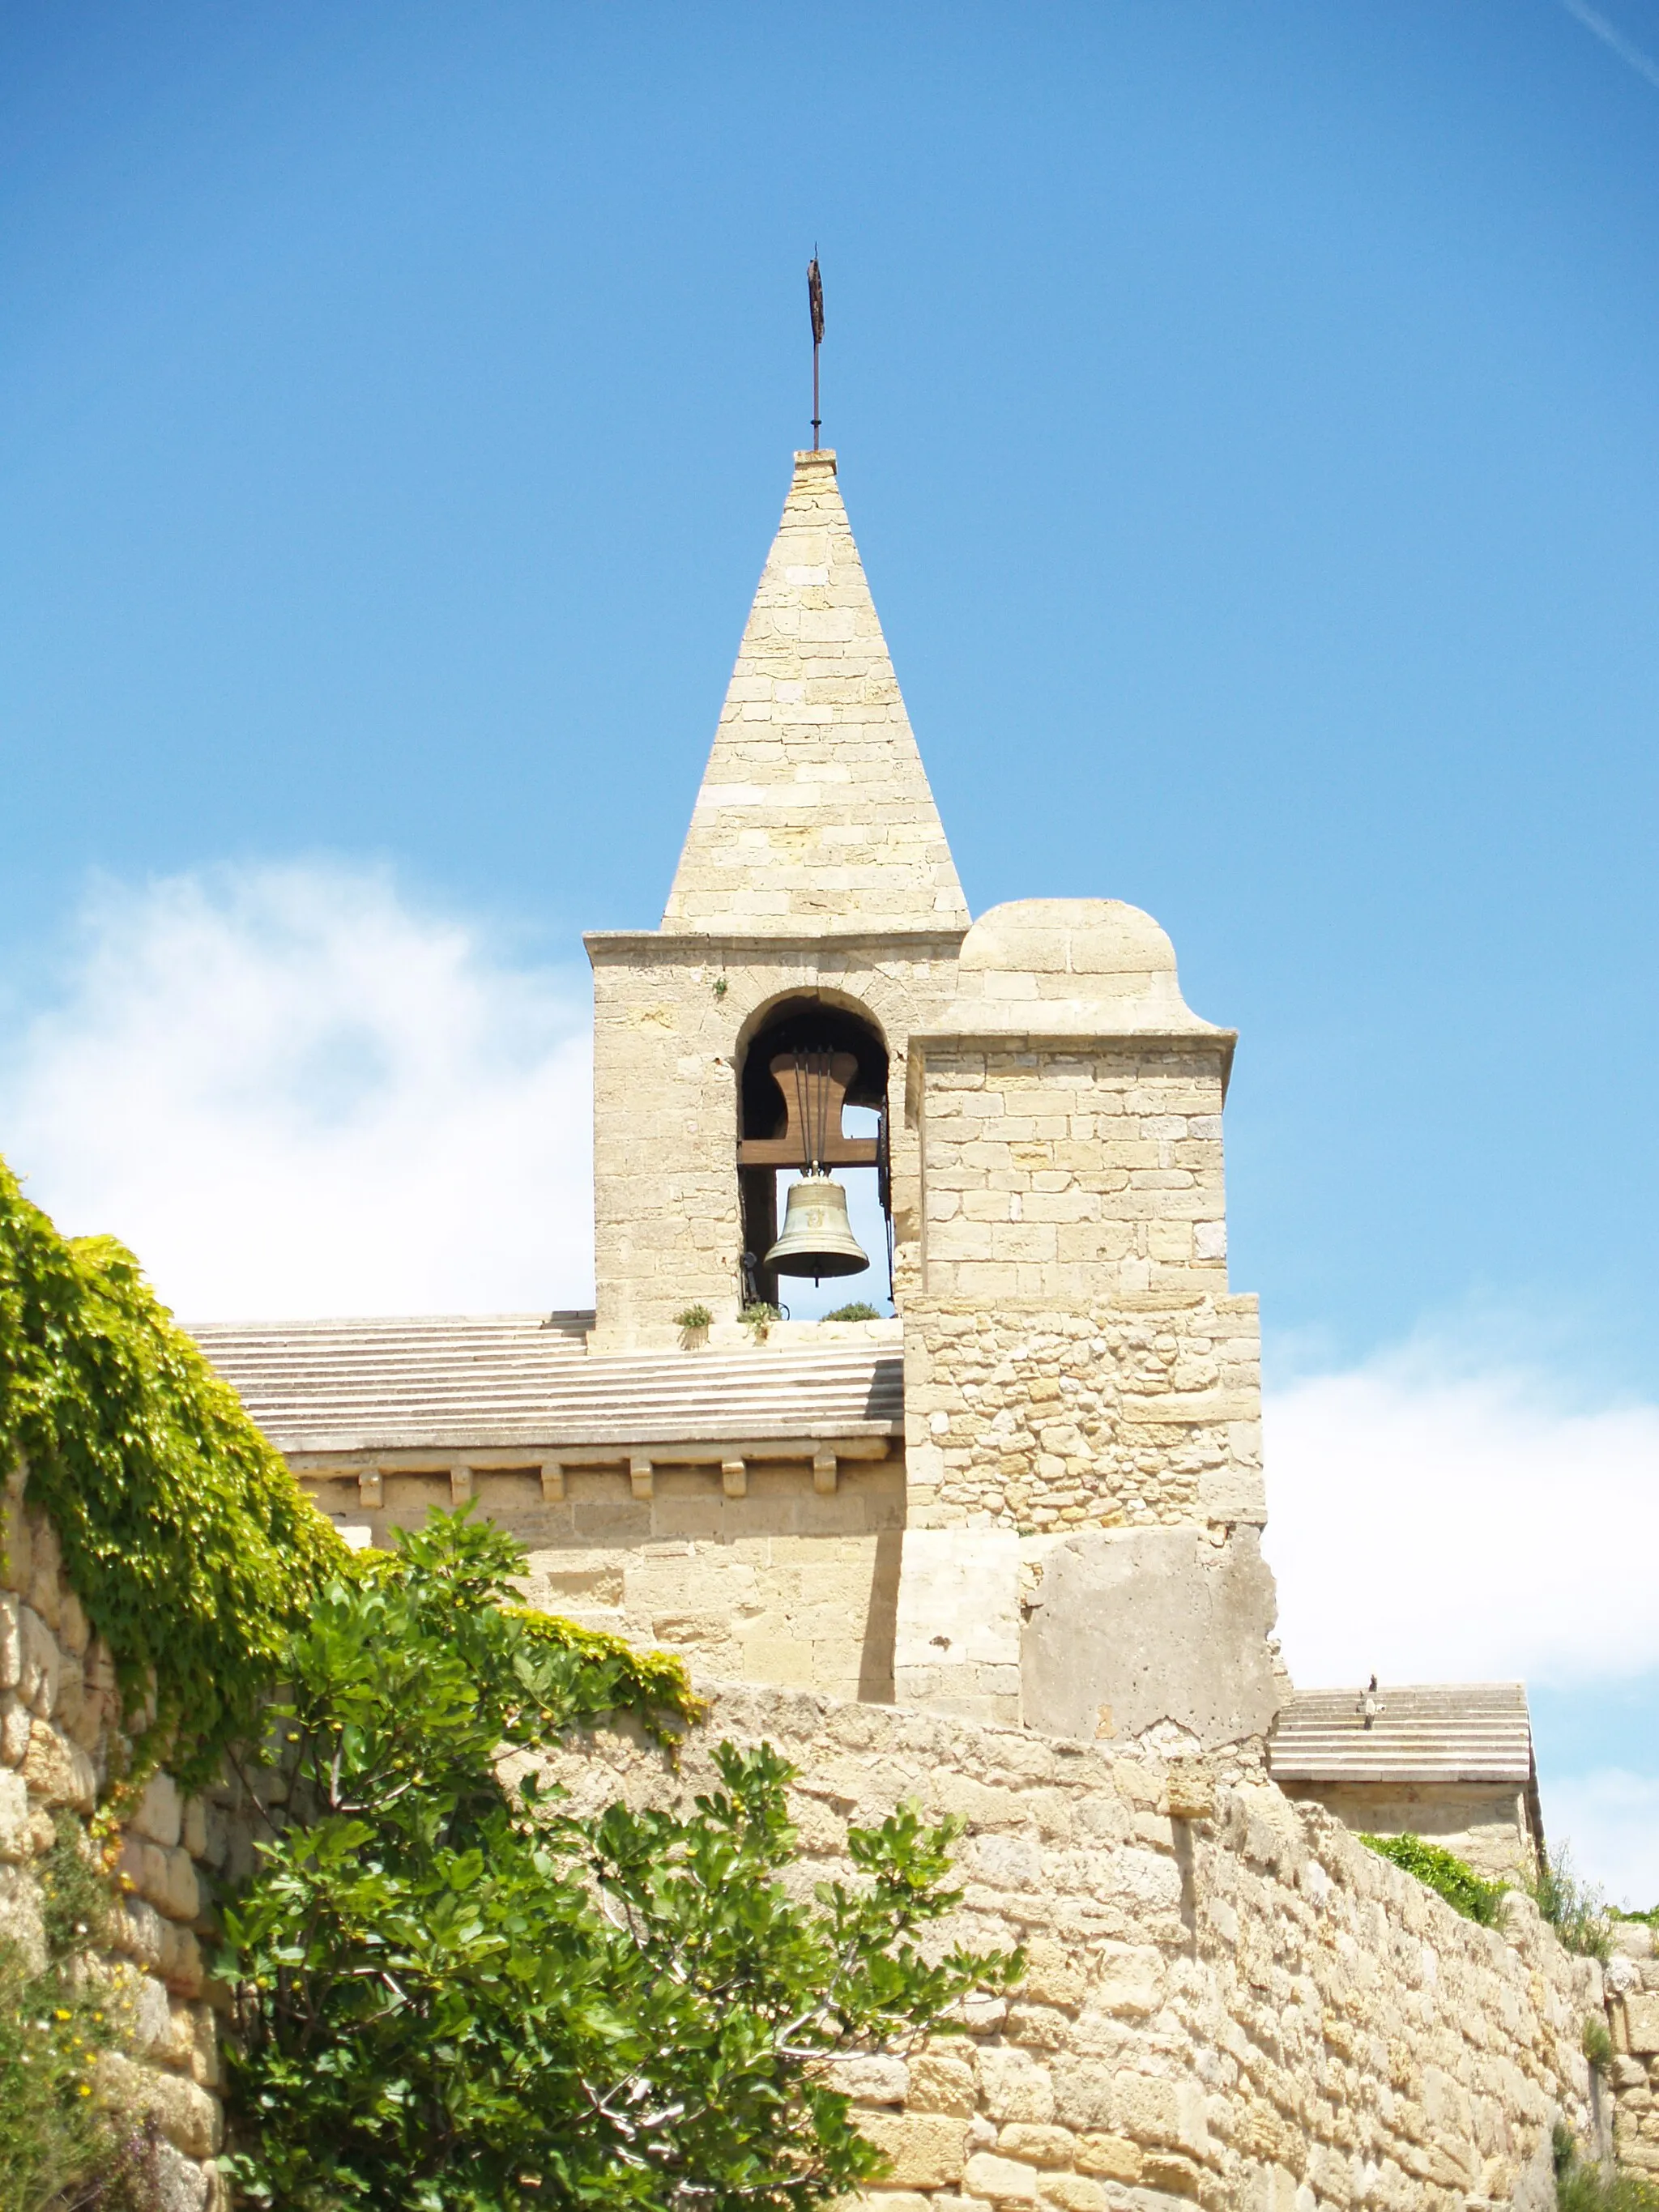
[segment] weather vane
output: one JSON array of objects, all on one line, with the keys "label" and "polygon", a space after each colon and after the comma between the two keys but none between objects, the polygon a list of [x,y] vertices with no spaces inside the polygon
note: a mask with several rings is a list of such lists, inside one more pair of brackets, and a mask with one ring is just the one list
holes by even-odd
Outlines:
[{"label": "weather vane", "polygon": [[807,271],[810,314],[813,342],[813,451],[819,450],[821,420],[819,406],[819,354],[824,331],[823,300],[819,265],[816,247]]}]

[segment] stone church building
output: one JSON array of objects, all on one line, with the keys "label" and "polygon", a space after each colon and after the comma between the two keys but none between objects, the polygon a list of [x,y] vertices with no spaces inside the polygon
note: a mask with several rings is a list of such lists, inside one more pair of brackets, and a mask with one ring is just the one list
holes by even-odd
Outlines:
[{"label": "stone church building", "polygon": [[[659,929],[594,934],[594,1311],[201,1328],[202,1342],[326,1512],[362,1542],[469,1498],[526,1544],[535,1602],[686,1657],[702,1680],[810,1692],[1273,1778],[1358,1826],[1437,1835],[1489,1869],[1519,1864],[1540,1832],[1525,1698],[1518,1685],[1381,1690],[1293,1692],[1277,1652],[1261,1453],[1257,1303],[1228,1285],[1222,1117],[1237,1036],[1186,1006],[1170,939],[1147,915],[1114,899],[1034,899],[969,915],[848,524],[830,451],[799,453]],[[799,1170],[874,1180],[884,1247],[848,1286],[896,1316],[854,1322],[768,1320],[780,1297],[780,1176]]]}]

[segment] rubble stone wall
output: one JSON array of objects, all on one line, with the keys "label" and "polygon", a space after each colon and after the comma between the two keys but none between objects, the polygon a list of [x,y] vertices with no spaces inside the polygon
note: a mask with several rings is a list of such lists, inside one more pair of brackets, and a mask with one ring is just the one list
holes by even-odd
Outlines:
[{"label": "rubble stone wall", "polygon": [[986,1304],[914,1296],[905,1309],[905,1395],[911,1527],[994,1526],[1062,1532],[1072,1528],[1266,1522],[1260,1419],[1260,1330],[1255,1297],[1190,1287],[1179,1291],[1125,1293],[1068,1310],[1052,1302],[998,1299]]},{"label": "rubble stone wall", "polygon": [[[161,2180],[168,2212],[204,2212],[224,2199],[214,2159],[222,2137],[217,2006],[225,1995],[209,1978],[205,1959],[216,1929],[213,1899],[221,1881],[237,1878],[249,1865],[255,1810],[237,1784],[186,1798],[167,1773],[155,1775],[122,1828],[118,1873],[120,1893],[110,1942],[96,1965],[111,1983],[112,2008],[126,2025],[128,2056],[111,2052],[101,2062],[107,2088],[131,2109],[155,2112],[164,2137]],[[57,1535],[45,1516],[24,1507],[14,1480],[0,1522],[0,1930],[44,1963],[35,1863],[54,1843],[54,1815],[67,1811],[85,1820],[94,1813],[120,1741],[120,1714],[113,1666],[62,1573]]]},{"label": "rubble stone wall", "polygon": [[[1565,1954],[1524,1899],[1511,1903],[1503,1931],[1480,1929],[1355,1841],[1322,1808],[1301,1807],[1226,1759],[1160,1761],[916,1711],[838,1704],[804,1695],[737,1688],[716,1692],[709,1717],[673,1765],[635,1737],[599,1733],[551,1763],[580,1805],[684,1798],[708,1785],[710,1750],[722,1738],[769,1741],[796,1764],[802,1884],[848,1873],[847,1824],[876,1822],[907,1797],[968,1822],[957,1855],[964,1899],[942,1939],[1025,1947],[1030,1971],[1012,1999],[975,2008],[969,2033],[901,2059],[875,2056],[844,2069],[864,2127],[893,2160],[869,2212],[960,2212],[982,2205],[1073,2212],[1152,2212],[1178,2202],[1259,2212],[1515,2203],[1536,2212],[1553,2204],[1549,2133],[1557,2116],[1589,2139],[1593,2121],[1582,2025],[1601,2004],[1601,1969]],[[1628,1997],[1634,2035],[1659,2051],[1659,2027]]]}]

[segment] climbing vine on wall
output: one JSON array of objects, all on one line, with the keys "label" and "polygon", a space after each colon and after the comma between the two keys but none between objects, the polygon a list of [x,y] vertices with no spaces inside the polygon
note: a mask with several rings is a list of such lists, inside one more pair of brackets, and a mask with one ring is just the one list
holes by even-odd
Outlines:
[{"label": "climbing vine on wall", "polygon": [[331,1525],[306,1499],[283,1462],[150,1290],[132,1255],[111,1237],[64,1238],[0,1161],[0,1476],[25,1465],[27,1503],[44,1509],[60,1537],[65,1572],[95,1632],[108,1643],[130,1710],[141,1709],[154,1670],[155,1715],[138,1747],[141,1759],[162,1754],[186,1786],[210,1772],[222,1745],[250,1729],[289,1626],[303,1615],[311,1595],[348,1554]]}]

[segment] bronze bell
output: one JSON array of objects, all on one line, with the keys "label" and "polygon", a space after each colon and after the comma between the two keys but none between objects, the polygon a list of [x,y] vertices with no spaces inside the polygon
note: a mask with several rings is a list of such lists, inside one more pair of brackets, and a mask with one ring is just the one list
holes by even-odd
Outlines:
[{"label": "bronze bell", "polygon": [[871,1264],[850,1229],[845,1189],[823,1170],[810,1170],[789,1188],[783,1231],[765,1255],[764,1264],[782,1274],[819,1279],[858,1273]]}]

